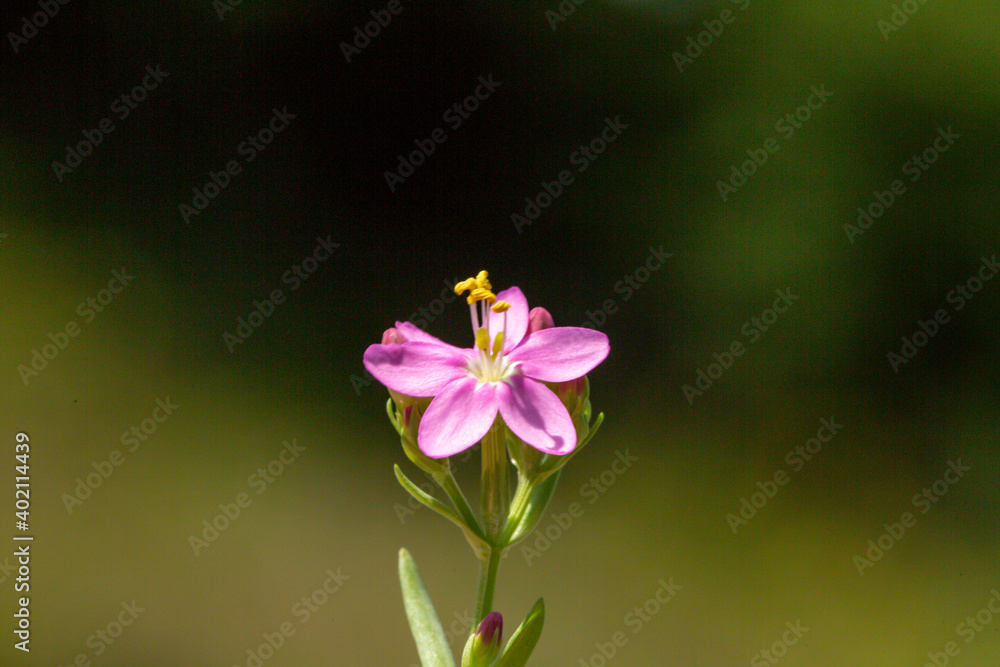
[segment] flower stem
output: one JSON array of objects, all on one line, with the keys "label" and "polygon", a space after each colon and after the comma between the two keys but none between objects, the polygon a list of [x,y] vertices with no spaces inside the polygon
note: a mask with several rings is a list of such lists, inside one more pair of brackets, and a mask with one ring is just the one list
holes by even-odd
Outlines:
[{"label": "flower stem", "polygon": [[510,494],[508,476],[508,462],[506,452],[505,426],[498,417],[482,441],[481,455],[482,463],[481,490],[481,507],[487,540],[492,545],[498,545],[497,539],[504,530]]},{"label": "flower stem", "polygon": [[487,559],[481,562],[481,569],[475,615],[475,623],[472,628],[477,627],[492,609],[494,593],[500,562],[504,549],[493,547],[489,552]]}]

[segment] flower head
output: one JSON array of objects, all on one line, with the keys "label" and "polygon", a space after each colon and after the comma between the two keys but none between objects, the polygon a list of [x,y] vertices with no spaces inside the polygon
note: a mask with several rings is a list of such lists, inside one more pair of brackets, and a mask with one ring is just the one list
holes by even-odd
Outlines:
[{"label": "flower head", "polygon": [[457,294],[467,293],[475,345],[464,349],[449,345],[408,322],[396,322],[396,329],[405,342],[369,346],[364,355],[364,365],[371,374],[391,390],[412,397],[434,397],[421,419],[418,435],[418,448],[431,458],[442,458],[461,452],[482,439],[500,414],[508,428],[522,441],[543,452],[562,456],[574,450],[577,440],[573,422],[564,404],[544,383],[564,382],[580,378],[605,359],[610,349],[606,335],[595,330],[572,327],[539,328],[534,320],[530,328],[527,300],[516,286],[494,295],[486,271],[455,286]]}]

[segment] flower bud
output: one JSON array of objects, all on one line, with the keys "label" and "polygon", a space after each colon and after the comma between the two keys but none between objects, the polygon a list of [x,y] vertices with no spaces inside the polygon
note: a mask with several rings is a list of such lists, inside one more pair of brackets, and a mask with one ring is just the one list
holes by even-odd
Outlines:
[{"label": "flower bud", "polygon": [[470,638],[465,650],[462,663],[464,667],[490,667],[499,653],[502,635],[503,620],[501,614],[495,611],[489,613],[483,620],[477,630]]},{"label": "flower bud", "polygon": [[405,343],[407,339],[394,327],[388,329],[383,333],[382,342],[383,345],[396,344],[401,344]]},{"label": "flower bud", "polygon": [[534,307],[529,313],[529,320],[526,335],[537,331],[554,327],[554,321],[551,315],[545,308],[539,307]]},{"label": "flower bud", "polygon": [[[402,413],[406,407],[413,404],[420,399],[400,393],[390,388],[388,390],[397,408],[398,412]],[[408,340],[394,327],[388,329],[383,333],[382,340],[383,345],[403,345]]]},{"label": "flower bud", "polygon": [[585,376],[572,380],[553,384],[552,389],[560,399],[571,416],[575,418],[589,399],[589,383],[587,377]]}]

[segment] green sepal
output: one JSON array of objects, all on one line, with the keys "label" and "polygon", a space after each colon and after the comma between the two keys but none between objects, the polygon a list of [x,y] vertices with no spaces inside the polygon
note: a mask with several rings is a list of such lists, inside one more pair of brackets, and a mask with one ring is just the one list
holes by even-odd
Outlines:
[{"label": "green sepal", "polygon": [[561,471],[557,470],[542,481],[533,491],[525,511],[518,525],[504,546],[507,547],[516,543],[530,534],[535,528],[541,519],[554,493]]},{"label": "green sepal", "polygon": [[391,398],[387,400],[386,408],[388,417],[398,435],[403,435],[404,431],[404,428],[397,417],[393,399]]},{"label": "green sepal", "polygon": [[536,645],[543,629],[545,611],[543,598],[539,598],[528,615],[511,637],[498,660],[494,663],[494,667],[524,667]]},{"label": "green sepal", "polygon": [[404,605],[409,623],[423,667],[455,667],[455,663],[442,627],[415,562],[407,550],[403,547],[399,554],[399,575],[404,601]]},{"label": "green sepal", "polygon": [[475,635],[475,631],[473,631],[468,638],[463,651],[461,662],[461,667],[470,667],[472,658],[471,657],[472,646]]}]

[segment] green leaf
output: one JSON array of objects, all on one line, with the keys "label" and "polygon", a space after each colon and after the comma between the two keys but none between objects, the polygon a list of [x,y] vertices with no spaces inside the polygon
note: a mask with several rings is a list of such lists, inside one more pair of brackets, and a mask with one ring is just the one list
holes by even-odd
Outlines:
[{"label": "green leaf", "polygon": [[540,597],[526,618],[511,637],[499,659],[494,663],[494,667],[524,667],[539,639],[544,623],[544,600]]},{"label": "green leaf", "polygon": [[452,521],[461,528],[466,529],[467,527],[465,523],[457,513],[446,505],[421,489],[410,480],[402,471],[398,465],[394,465],[394,470],[397,478],[401,485],[416,499],[426,506]]},{"label": "green leaf", "polygon": [[414,560],[405,548],[399,552],[399,574],[406,613],[423,667],[455,667],[455,663],[443,630]]}]

